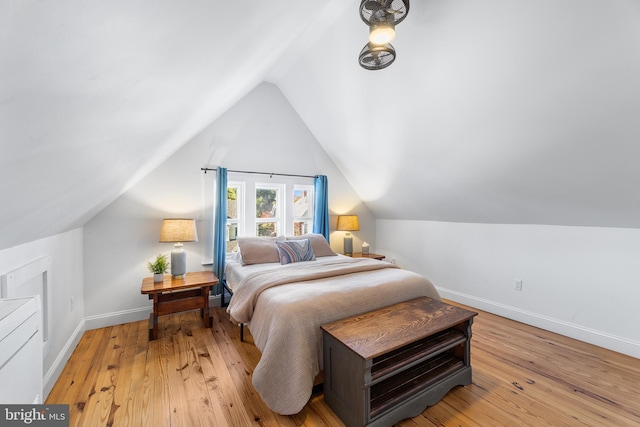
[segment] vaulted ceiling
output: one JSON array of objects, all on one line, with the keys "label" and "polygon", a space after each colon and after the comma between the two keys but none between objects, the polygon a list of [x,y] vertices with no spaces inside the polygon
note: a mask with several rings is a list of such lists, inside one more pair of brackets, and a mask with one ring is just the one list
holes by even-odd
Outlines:
[{"label": "vaulted ceiling", "polygon": [[407,19],[396,28],[397,62],[381,71],[365,71],[357,65],[357,56],[367,39],[367,29],[358,16],[359,0],[312,2],[288,0],[222,2],[218,0],[93,2],[12,0],[0,2],[0,193],[1,249],[80,226],[179,148],[262,81],[275,82],[377,218],[481,222],[640,227],[640,168],[636,167],[640,152],[640,3],[633,0],[583,0],[516,2],[509,0],[413,0]]}]

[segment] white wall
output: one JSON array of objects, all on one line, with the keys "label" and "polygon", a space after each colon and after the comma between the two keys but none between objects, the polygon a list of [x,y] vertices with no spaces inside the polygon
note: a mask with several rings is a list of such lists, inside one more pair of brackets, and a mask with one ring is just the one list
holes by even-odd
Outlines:
[{"label": "white wall", "polygon": [[[40,258],[47,256],[51,257],[51,268],[48,274],[48,279],[51,283],[53,304],[53,321],[50,331],[50,338],[51,344],[50,351],[43,364],[43,371],[45,375],[44,394],[48,394],[82,334],[84,325],[83,256],[83,234],[82,229],[75,229],[68,232],[9,248],[0,251],[0,276],[6,273]],[[70,300],[74,296],[75,303],[72,312]]]},{"label": "white wall", "polygon": [[[402,266],[425,275],[437,286],[443,297],[634,356],[640,358],[640,333],[636,316],[640,293],[640,229],[523,225],[478,224],[416,221],[376,220],[377,243],[379,251],[396,260]],[[522,291],[514,290],[514,280],[522,280]]]},{"label": "white wall", "polygon": [[[354,233],[354,245],[360,245],[362,240],[374,241],[376,221],[329,158],[276,86],[264,82],[185,145],[168,160],[101,212],[85,225],[85,287],[87,327],[99,327],[120,322],[147,318],[151,304],[147,297],[140,294],[140,285],[143,278],[150,275],[145,264],[159,253],[169,254],[173,245],[157,243],[162,218],[177,216],[198,218],[198,231],[200,239],[199,243],[184,243],[189,271],[202,270],[202,263],[211,260],[211,255],[205,251],[207,234],[210,228],[206,221],[211,215],[211,182],[215,173],[203,174],[200,168],[205,166],[214,167],[221,165],[229,169],[307,175],[323,174],[328,176],[330,212],[335,215],[348,212],[360,215],[362,231]],[[342,232],[334,232],[331,236],[332,247],[337,251],[342,252]]]}]

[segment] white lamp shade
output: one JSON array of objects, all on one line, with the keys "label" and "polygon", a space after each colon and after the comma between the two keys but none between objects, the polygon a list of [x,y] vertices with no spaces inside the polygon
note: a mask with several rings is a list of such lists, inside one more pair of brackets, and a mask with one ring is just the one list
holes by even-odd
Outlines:
[{"label": "white lamp shade", "polygon": [[169,219],[164,219],[162,224],[159,242],[173,243],[180,242],[196,242],[198,241],[196,224],[194,219],[171,218]]},{"label": "white lamp shade", "polygon": [[342,215],[338,217],[337,228],[338,231],[359,231],[359,221],[357,215]]}]

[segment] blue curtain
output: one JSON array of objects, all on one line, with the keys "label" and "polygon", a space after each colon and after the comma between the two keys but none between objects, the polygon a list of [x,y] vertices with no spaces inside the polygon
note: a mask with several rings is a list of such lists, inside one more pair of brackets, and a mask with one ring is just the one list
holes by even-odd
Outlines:
[{"label": "blue curtain", "polygon": [[227,168],[217,167],[216,172],[216,193],[215,206],[214,229],[213,269],[214,273],[218,278],[220,283],[212,289],[214,294],[219,294],[223,292],[222,282],[225,280],[224,275],[226,252],[226,234],[227,212],[227,188],[228,184],[227,173]]},{"label": "blue curtain", "polygon": [[329,221],[328,198],[328,184],[327,177],[323,175],[317,175],[314,180],[315,207],[314,214],[313,232],[324,235],[328,243],[329,241]]}]

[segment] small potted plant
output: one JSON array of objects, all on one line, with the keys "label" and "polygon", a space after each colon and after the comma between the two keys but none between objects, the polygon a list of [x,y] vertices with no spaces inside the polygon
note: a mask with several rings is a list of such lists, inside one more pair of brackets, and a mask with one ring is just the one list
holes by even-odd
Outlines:
[{"label": "small potted plant", "polygon": [[154,282],[163,282],[164,278],[164,273],[166,273],[169,267],[169,263],[165,255],[159,254],[156,258],[154,262],[148,262],[148,268],[150,272],[154,274]]}]

